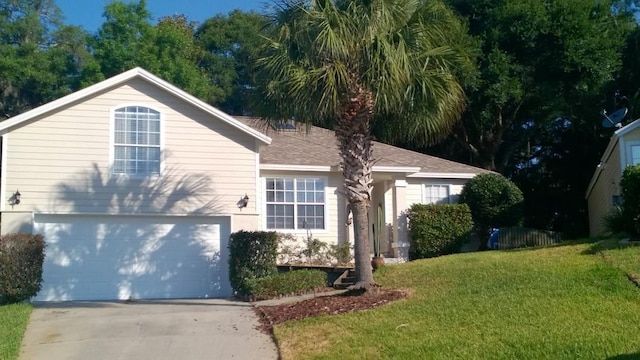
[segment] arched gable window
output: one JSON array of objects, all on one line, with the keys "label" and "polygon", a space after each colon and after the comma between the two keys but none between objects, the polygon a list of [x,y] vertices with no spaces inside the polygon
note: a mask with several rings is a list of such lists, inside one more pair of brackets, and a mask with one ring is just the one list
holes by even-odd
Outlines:
[{"label": "arched gable window", "polygon": [[150,108],[139,106],[128,106],[114,110],[114,153],[113,170],[114,174],[121,174],[142,176],[160,174],[161,149],[160,145],[160,113]]}]

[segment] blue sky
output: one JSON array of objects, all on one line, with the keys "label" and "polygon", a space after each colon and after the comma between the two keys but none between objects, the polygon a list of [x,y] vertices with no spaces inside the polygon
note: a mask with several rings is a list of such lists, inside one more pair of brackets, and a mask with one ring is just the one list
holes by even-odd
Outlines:
[{"label": "blue sky", "polygon": [[[181,0],[147,0],[147,7],[156,21],[160,17],[177,14],[184,14],[191,20],[201,22],[217,14],[221,13],[225,14],[234,9],[251,10],[261,11],[269,2],[266,0]],[[62,9],[65,19],[66,24],[81,26],[91,33],[95,32],[99,28],[103,21],[102,15],[105,5],[111,2],[111,0],[55,0],[56,4]]]}]

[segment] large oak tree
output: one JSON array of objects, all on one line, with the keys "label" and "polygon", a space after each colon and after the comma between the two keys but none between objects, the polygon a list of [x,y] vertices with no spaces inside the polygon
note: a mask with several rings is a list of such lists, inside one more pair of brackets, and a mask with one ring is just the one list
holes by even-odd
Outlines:
[{"label": "large oak tree", "polygon": [[608,86],[621,66],[621,51],[632,20],[625,12],[615,11],[618,1],[569,0],[446,0],[457,13],[467,19],[470,33],[479,44],[477,65],[479,74],[479,80],[464,87],[469,99],[469,106],[454,133],[462,159],[481,167],[502,172],[515,164],[517,154],[543,144],[536,143],[543,132],[556,127],[551,123],[560,117],[573,123],[584,117],[582,107],[593,106],[590,110],[597,119],[601,104],[594,103],[594,99],[605,99]]},{"label": "large oak tree", "polygon": [[29,0],[9,0],[0,2],[0,119],[11,117],[67,94],[80,86],[79,73],[93,61],[85,46],[86,33],[80,28],[63,25],[61,12],[52,0],[33,1]]},{"label": "large oak tree", "polygon": [[213,105],[232,115],[245,115],[249,113],[249,94],[253,86],[253,81],[251,69],[258,55],[258,51],[263,41],[262,32],[267,23],[267,17],[254,12],[246,12],[235,10],[226,15],[220,14],[208,19],[198,27],[196,34],[197,43],[208,53],[200,65],[208,73],[214,83],[223,93]]},{"label": "large oak tree", "polygon": [[104,13],[105,20],[95,36],[91,38],[90,44],[103,76],[109,77],[138,66],[142,67],[190,93],[208,102],[214,102],[222,96],[222,92],[211,80],[207,73],[199,67],[207,53],[195,42],[195,24],[182,15],[176,15],[160,18],[155,26],[151,24],[152,15],[147,9],[145,0],[129,2],[113,1],[106,6]]}]

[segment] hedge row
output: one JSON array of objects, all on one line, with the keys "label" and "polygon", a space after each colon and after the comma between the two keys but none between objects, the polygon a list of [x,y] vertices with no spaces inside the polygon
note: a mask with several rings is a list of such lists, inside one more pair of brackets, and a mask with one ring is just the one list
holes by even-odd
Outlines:
[{"label": "hedge row", "polygon": [[275,232],[269,232],[257,231],[253,232],[245,231],[241,231],[231,234],[229,244],[230,255],[229,262],[229,273],[231,286],[237,295],[243,297],[250,296],[253,285],[253,280],[273,275],[277,273],[276,259],[277,255],[278,239],[278,234]]},{"label": "hedge row", "polygon": [[326,272],[318,270],[297,270],[284,273],[275,274],[260,278],[250,279],[247,283],[247,296],[254,300],[274,298],[279,296],[304,293],[322,288],[327,287],[327,276]]}]

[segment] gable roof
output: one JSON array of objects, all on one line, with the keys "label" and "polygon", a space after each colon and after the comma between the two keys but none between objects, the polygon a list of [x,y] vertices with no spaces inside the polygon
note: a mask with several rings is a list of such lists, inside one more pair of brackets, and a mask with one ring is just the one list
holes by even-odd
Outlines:
[{"label": "gable roof", "polygon": [[[337,170],[341,161],[334,131],[314,126],[310,127],[308,131],[303,126],[297,130],[278,131],[268,127],[259,119],[247,117],[235,117],[239,120],[248,125],[269,135],[272,139],[272,143],[268,146],[261,148],[260,155],[260,163],[262,168],[277,168],[281,170],[291,165],[291,169],[308,167],[322,167],[326,170]],[[406,172],[411,177],[456,178],[470,178],[480,173],[490,172],[490,171],[456,162],[374,141],[373,150],[373,156],[375,160],[374,171],[387,172]]]},{"label": "gable roof", "polygon": [[14,128],[41,115],[53,112],[67,105],[94,95],[100,92],[127,82],[133,79],[142,79],[159,88],[205,112],[241,131],[250,135],[265,144],[270,144],[271,140],[267,135],[235,119],[229,115],[217,109],[171,84],[139,67],[132,69],[48,103],[21,114],[0,122],[0,135],[10,132]]},{"label": "gable roof", "polygon": [[603,169],[602,165],[608,162],[610,156],[612,152],[618,143],[620,138],[639,127],[640,127],[640,118],[634,121],[621,128],[616,130],[611,137],[609,142],[597,167],[592,176],[585,194],[585,199],[588,199],[597,181],[599,176]]},{"label": "gable roof", "polygon": [[614,132],[614,135],[619,138],[634,130],[639,127],[640,127],[640,119],[638,119],[634,121],[619,129]]}]

